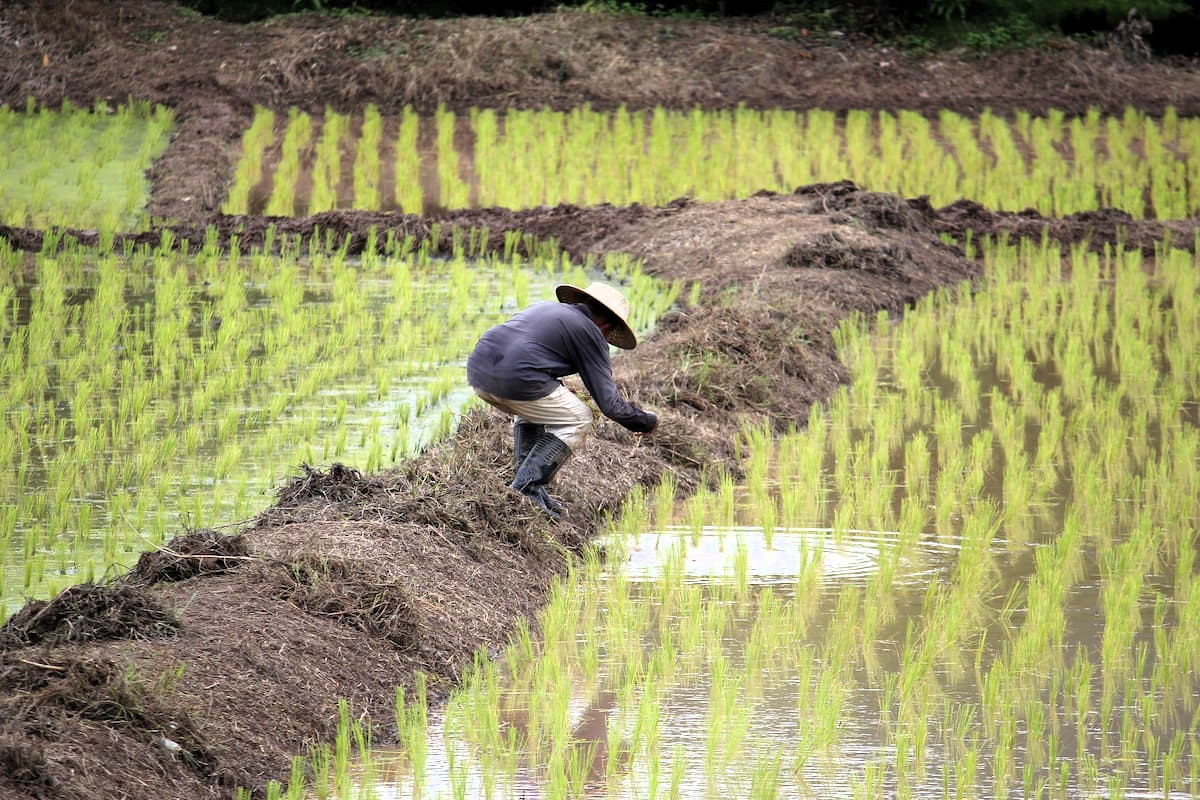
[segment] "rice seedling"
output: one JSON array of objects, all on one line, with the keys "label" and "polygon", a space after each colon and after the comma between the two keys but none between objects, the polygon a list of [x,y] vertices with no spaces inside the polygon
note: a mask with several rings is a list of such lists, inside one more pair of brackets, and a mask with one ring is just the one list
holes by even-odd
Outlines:
[{"label": "rice seedling", "polygon": [[171,110],[135,100],[112,109],[101,101],[91,110],[65,101],[59,110],[38,107],[30,100],[23,111],[7,106],[0,107],[0,193],[6,198],[0,221],[9,225],[45,227],[68,225],[109,231],[137,229],[146,223],[144,209],[150,193],[146,172],[166,147],[173,122]]}]

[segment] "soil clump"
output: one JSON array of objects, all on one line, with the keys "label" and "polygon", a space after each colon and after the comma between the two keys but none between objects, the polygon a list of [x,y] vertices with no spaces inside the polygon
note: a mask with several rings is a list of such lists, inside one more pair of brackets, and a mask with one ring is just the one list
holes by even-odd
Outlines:
[{"label": "soil clump", "polygon": [[129,586],[111,586],[83,583],[68,588],[49,601],[30,601],[0,628],[0,650],[37,646],[126,638],[130,636],[155,637],[170,635],[180,625],[174,615],[162,608],[147,594]]},{"label": "soil clump", "polygon": [[142,553],[137,562],[127,575],[127,580],[133,584],[150,585],[161,582],[181,581],[199,575],[226,571],[237,567],[240,561],[249,558],[249,550],[243,534],[227,535],[211,529],[183,532],[158,549]]},{"label": "soil clump", "polygon": [[[427,678],[431,703],[443,701],[481,648],[496,654],[521,618],[534,618],[553,580],[593,543],[598,524],[635,486],[652,487],[669,475],[686,495],[723,468],[737,475],[735,440],[743,424],[803,427],[812,405],[828,397],[848,376],[832,345],[832,330],[851,313],[897,313],[933,289],[979,278],[980,266],[941,236],[992,233],[1153,247],[1168,232],[1184,247],[1194,243],[1195,221],[1137,221],[1113,209],[1051,220],[1031,212],[992,212],[966,200],[938,210],[923,200],[866,192],[845,181],[721,203],[465,210],[431,216],[339,211],[298,219],[220,215],[238,139],[255,106],[353,109],[374,101],[385,110],[484,107],[735,106],[1043,111],[1047,108],[1200,112],[1200,81],[1190,63],[1128,62],[1074,45],[1058,53],[916,61],[865,43],[841,46],[773,38],[762,22],[715,24],[562,13],[517,20],[428,21],[298,16],[243,27],[195,17],[164,3],[57,0],[6,4],[0,29],[0,102],[122,102],[128,95],[173,106],[180,127],[154,172],[154,210],[184,242],[201,243],[210,227],[222,243],[237,235],[243,251],[275,236],[332,234],[359,253],[373,228],[423,240],[461,226],[554,240],[576,259],[618,251],[635,255],[656,277],[702,282],[699,303],[671,313],[637,349],[614,360],[621,392],[662,416],[658,434],[641,440],[605,419],[553,488],[570,513],[555,524],[502,491],[511,476],[511,428],[494,412],[469,413],[454,435],[393,470],[367,476],[343,465],[301,465],[255,521],[234,533],[186,531],[122,576],[28,604],[0,631],[0,796],[22,799],[230,798],[238,785],[262,793],[267,780],[287,778],[291,757],[333,737],[341,699],[386,742],[397,689],[410,700],[419,673]],[[14,248],[38,250],[44,232],[0,226],[0,237]],[[162,241],[157,230],[118,236],[114,246]],[[96,244],[96,233],[74,230],[66,234]]]}]

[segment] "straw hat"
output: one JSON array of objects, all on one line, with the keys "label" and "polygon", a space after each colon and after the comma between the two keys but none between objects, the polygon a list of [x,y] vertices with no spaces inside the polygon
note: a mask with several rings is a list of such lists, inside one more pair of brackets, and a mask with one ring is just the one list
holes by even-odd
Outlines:
[{"label": "straw hat", "polygon": [[583,289],[567,284],[557,285],[556,290],[557,299],[563,303],[585,303],[596,310],[606,314],[616,326],[606,335],[609,343],[623,349],[634,349],[637,343],[636,337],[627,320],[630,312],[630,304],[620,291],[604,283],[593,282]]}]

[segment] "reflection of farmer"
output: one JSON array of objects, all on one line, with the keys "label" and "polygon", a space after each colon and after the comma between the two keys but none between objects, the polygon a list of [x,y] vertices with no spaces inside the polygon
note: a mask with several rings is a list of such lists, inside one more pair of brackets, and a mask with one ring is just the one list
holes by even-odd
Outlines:
[{"label": "reflection of farmer", "polygon": [[577,372],[602,413],[637,434],[651,433],[657,426],[657,417],[630,404],[619,396],[612,375],[608,343],[627,350],[636,347],[636,337],[628,325],[629,303],[617,289],[594,281],[584,290],[567,284],[556,287],[557,302],[535,303],[484,334],[467,361],[468,380],[478,396],[500,410],[514,415],[514,444],[516,474],[511,487],[556,520],[564,509],[544,488],[573,451],[582,445],[593,424],[593,414],[587,405],[561,384],[560,378]]}]

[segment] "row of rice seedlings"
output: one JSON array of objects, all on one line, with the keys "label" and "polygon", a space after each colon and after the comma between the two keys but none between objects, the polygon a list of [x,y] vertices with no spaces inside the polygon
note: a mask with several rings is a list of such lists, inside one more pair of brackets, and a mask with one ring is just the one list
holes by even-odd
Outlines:
[{"label": "row of rice seedlings", "polygon": [[437,205],[446,208],[463,208],[470,205],[470,186],[463,180],[459,152],[457,115],[443,107],[439,107],[434,118],[436,134],[436,156],[438,167],[438,192]]},{"label": "row of rice seedlings", "polygon": [[[20,595],[45,595],[84,576],[93,576],[161,541],[180,522],[195,527],[234,522],[266,505],[264,494],[296,464],[340,461],[369,472],[389,466],[450,431],[471,395],[462,382],[462,360],[481,330],[530,302],[547,296],[556,281],[588,281],[587,271],[601,265],[574,265],[550,244],[528,262],[515,254],[516,236],[505,257],[480,258],[488,233],[476,230],[441,254],[407,240],[385,242],[386,254],[355,262],[325,241],[283,241],[279,255],[262,250],[221,253],[211,239],[198,253],[184,255],[167,236],[159,248],[132,249],[119,256],[53,240],[26,270],[22,254],[0,252],[0,316],[10,324],[0,341],[0,399],[6,410],[0,428],[0,534],[6,554],[4,606]],[[679,287],[642,279],[629,259],[608,260],[614,279],[631,278],[627,292],[649,311],[635,323],[647,327],[677,299]]]},{"label": "row of rice seedlings", "polygon": [[[338,189],[341,183],[342,169],[342,139],[348,133],[349,117],[327,107],[321,123],[321,133],[316,145],[311,171],[311,187],[305,213],[315,214],[338,207]],[[356,164],[355,179],[359,170]],[[281,193],[284,187],[276,187]]]},{"label": "row of rice seedlings", "polygon": [[39,107],[30,99],[23,111],[0,104],[0,194],[4,199],[0,220],[3,224],[40,227],[65,226],[105,230],[132,229],[143,223],[143,211],[149,196],[148,169],[166,147],[173,124],[173,113],[164,107],[136,101],[110,109],[102,100],[92,109],[78,107],[65,100],[59,110]]},{"label": "row of rice seedlings", "polygon": [[256,105],[251,124],[243,134],[241,144],[242,150],[228,195],[222,207],[223,213],[230,214],[246,213],[249,209],[251,192],[263,178],[264,164],[268,149],[275,142],[275,111]]},{"label": "row of rice seedlings", "polygon": [[[406,107],[399,121],[395,141],[395,155],[393,161],[394,187],[393,198],[395,209],[403,213],[420,214],[424,208],[423,186],[421,178],[421,152],[418,145],[420,133],[420,116],[410,107]],[[388,208],[385,197],[384,208]]]},{"label": "row of rice seedlings", "polygon": [[[384,210],[396,209],[408,213],[422,213],[424,203],[421,180],[421,160],[418,144],[420,117],[409,107],[395,124],[395,141],[386,140],[388,127],[375,104],[368,104],[360,119],[327,108],[318,120],[300,109],[289,109],[282,142],[277,142],[276,115],[272,110],[257,106],[250,126],[243,136],[241,156],[222,212],[229,214],[263,213],[268,215],[313,214],[337,208]],[[394,189],[385,195],[384,167],[391,167]],[[264,169],[273,148],[279,148],[273,164]]]},{"label": "row of rice seedlings", "polygon": [[[788,192],[801,185],[848,178],[869,189],[930,198],[938,206],[966,197],[995,209],[1033,209],[1055,216],[1103,207],[1118,207],[1138,217],[1183,218],[1200,211],[1200,124],[1169,109],[1158,119],[1131,109],[1120,116],[1103,116],[1096,110],[1071,118],[1056,109],[1039,118],[1020,111],[1007,118],[986,110],[976,118],[943,110],[935,119],[910,111],[795,112],[782,110],[678,111],[661,110],[597,112],[585,107],[567,112],[544,110],[477,110],[459,116],[441,107],[426,123],[430,136],[419,137],[420,122],[410,109],[398,123],[384,122],[368,107],[357,142],[344,142],[363,166],[363,179],[379,172],[378,164],[395,160],[395,201],[402,210],[480,206],[528,207],[546,204],[663,203],[684,195],[703,200],[725,200],[765,190]],[[286,209],[302,170],[310,170],[314,193],[323,176],[318,168],[299,167],[286,131],[273,185],[281,199],[269,213]],[[366,191],[338,201],[362,209],[390,208],[392,199]],[[420,161],[435,162],[437,180],[429,183],[429,196],[421,196]],[[247,195],[239,179],[230,195],[229,207],[239,213]],[[258,151],[247,144],[247,158],[256,160]],[[398,126],[394,141],[381,131]],[[337,131],[336,138],[350,140],[349,130]],[[293,109],[291,117],[309,117]]]},{"label": "row of rice seedlings", "polygon": [[296,209],[295,196],[297,180],[300,174],[303,154],[310,146],[313,125],[311,116],[296,107],[289,109],[287,123],[283,136],[280,156],[272,175],[272,188],[263,213],[269,216],[294,216]]},{"label": "row of rice seedlings", "polygon": [[378,108],[370,103],[364,111],[360,135],[355,146],[355,157],[353,171],[354,200],[353,207],[373,209],[381,207],[379,180],[380,164],[380,154],[383,132],[383,121]]}]

